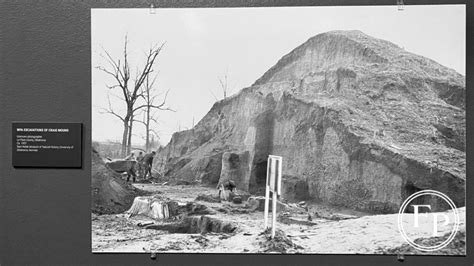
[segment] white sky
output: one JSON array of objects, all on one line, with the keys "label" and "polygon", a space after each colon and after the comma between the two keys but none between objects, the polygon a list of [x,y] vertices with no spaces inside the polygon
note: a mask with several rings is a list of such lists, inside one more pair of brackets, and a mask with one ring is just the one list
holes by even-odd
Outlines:
[{"label": "white sky", "polygon": [[[250,85],[283,56],[314,35],[331,30],[360,30],[369,35],[390,41],[411,52],[426,56],[465,75],[465,5],[439,5],[435,6],[405,6],[405,11],[397,11],[396,6],[346,7],[295,7],[273,8],[223,8],[201,9],[156,9],[156,14],[150,14],[149,9],[92,9],[92,103],[93,109],[92,134],[93,140],[121,140],[122,122],[113,116],[99,113],[99,107],[107,107],[107,84],[112,85],[112,79],[94,67],[107,64],[100,55],[103,47],[115,58],[122,57],[124,37],[128,33],[130,57],[133,74],[136,65],[143,61],[145,51],[153,44],[167,42],[158,58],[155,69],[159,74],[156,84],[158,91],[169,89],[168,105],[178,112],[161,112],[158,117],[160,124],[158,128],[162,144],[166,145],[174,131],[191,127],[194,116],[195,124],[209,111],[215,101],[209,90],[220,96],[218,76],[223,76],[227,70],[229,87],[234,93]],[[144,143],[139,136],[144,134],[143,126],[135,124],[133,143]],[[112,103],[118,111],[122,110],[120,102],[112,97]],[[117,88],[115,94],[120,95]]]}]

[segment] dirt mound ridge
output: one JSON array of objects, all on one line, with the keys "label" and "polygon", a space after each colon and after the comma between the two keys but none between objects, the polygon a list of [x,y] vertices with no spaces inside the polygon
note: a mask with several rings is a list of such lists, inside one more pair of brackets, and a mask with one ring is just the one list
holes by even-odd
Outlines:
[{"label": "dirt mound ridge", "polygon": [[[465,206],[466,155],[465,150],[465,77],[427,58],[410,53],[392,43],[371,37],[359,31],[334,31],[317,35],[285,56],[250,87],[241,90],[238,94],[215,103],[206,116],[192,129],[173,134],[170,143],[158,152],[155,168],[168,178],[215,185],[220,176],[226,176],[225,153],[242,155],[233,169],[241,169],[236,185],[253,193],[261,192],[265,182],[268,154],[283,156],[283,183],[288,187],[292,184],[298,184],[298,193],[306,198],[374,213],[394,213],[407,196],[424,189],[434,189],[446,194],[459,206]],[[296,200],[295,189],[284,189],[283,199]],[[438,202],[429,202],[434,206],[438,206]]]},{"label": "dirt mound ridge", "polygon": [[121,179],[120,175],[112,171],[106,167],[104,161],[96,150],[92,148],[92,180],[91,184],[92,188],[91,192],[92,194],[92,213],[103,214],[120,213],[128,209],[132,204],[135,197],[145,193],[137,189],[128,183]]},{"label": "dirt mound ridge", "polygon": [[351,75],[378,74],[387,77],[391,75],[404,74],[398,78],[407,80],[412,79],[430,80],[436,82],[453,85],[451,90],[456,90],[462,97],[444,98],[457,106],[464,106],[465,81],[462,75],[428,58],[411,53],[388,41],[374,38],[358,30],[354,31],[332,31],[316,35],[283,57],[259,79],[253,84],[255,86],[278,82],[299,81],[312,75],[333,70],[339,70],[340,75]]},{"label": "dirt mound ridge", "polygon": [[[451,255],[464,256],[466,253],[466,235],[465,231],[458,231],[453,240],[445,247],[439,250],[432,252],[427,252],[418,250],[414,248],[408,244],[404,244],[398,247],[388,249],[384,250],[385,249],[379,250],[384,254],[392,254],[415,255]],[[414,241],[417,244],[427,247],[435,246],[441,244],[447,239],[450,234],[449,233],[441,237],[419,238]]]}]

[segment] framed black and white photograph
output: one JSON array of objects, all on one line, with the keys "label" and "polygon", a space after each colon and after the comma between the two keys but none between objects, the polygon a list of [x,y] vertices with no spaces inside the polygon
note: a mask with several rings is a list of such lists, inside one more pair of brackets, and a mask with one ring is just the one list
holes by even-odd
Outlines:
[{"label": "framed black and white photograph", "polygon": [[92,139],[91,205],[92,219],[92,253],[255,253],[466,255],[466,5],[416,5],[399,7],[395,6],[292,7],[91,9]]}]

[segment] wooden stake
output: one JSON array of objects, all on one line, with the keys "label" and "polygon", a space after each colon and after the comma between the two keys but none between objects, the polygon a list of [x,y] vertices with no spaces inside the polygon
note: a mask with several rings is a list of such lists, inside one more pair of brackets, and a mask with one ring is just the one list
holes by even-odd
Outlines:
[{"label": "wooden stake", "polygon": [[278,171],[279,175],[280,176],[276,177],[278,182],[276,183],[278,183],[277,194],[280,195],[281,195],[281,187],[282,177],[281,179],[282,173],[282,167],[283,163],[282,162],[282,158],[279,162],[279,169]]},{"label": "wooden stake", "polygon": [[264,213],[264,217],[265,231],[268,227],[268,223],[269,205],[269,187],[268,185],[266,186],[265,199]]},{"label": "wooden stake", "polygon": [[277,174],[277,170],[279,170],[278,161],[273,159],[272,158],[271,173],[270,177],[271,176],[270,180],[271,184],[272,200],[272,227],[271,236],[272,240],[275,237],[276,221],[277,191],[277,178],[278,178]]},{"label": "wooden stake", "polygon": [[276,217],[277,199],[277,195],[275,191],[273,191],[272,194],[273,198],[272,199],[272,229],[271,238],[273,239],[275,237],[276,221]]},{"label": "wooden stake", "polygon": [[268,214],[269,196],[269,177],[271,160],[270,158],[267,162],[267,167],[266,186],[265,197],[264,216],[264,229],[266,230],[268,227]]}]

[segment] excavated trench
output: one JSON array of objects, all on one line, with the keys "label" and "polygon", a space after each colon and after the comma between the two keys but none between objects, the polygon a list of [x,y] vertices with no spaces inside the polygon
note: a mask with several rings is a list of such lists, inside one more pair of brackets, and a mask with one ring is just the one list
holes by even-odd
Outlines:
[{"label": "excavated trench", "polygon": [[171,233],[190,234],[194,234],[198,233],[202,234],[209,233],[233,233],[237,230],[237,226],[233,223],[224,221],[216,217],[206,215],[200,216],[187,216],[183,218],[177,222],[168,223],[156,225],[150,225],[144,228],[148,229],[161,230]]},{"label": "excavated trench", "polygon": [[187,233],[191,234],[200,233],[232,233],[238,228],[235,224],[229,221],[225,221],[215,216],[216,211],[206,205],[194,202],[182,203],[167,199],[156,196],[139,197],[135,198],[133,205],[126,213],[131,217],[141,215],[151,218],[157,221],[161,221],[164,223],[148,225],[144,228],[167,231],[170,233]]}]

